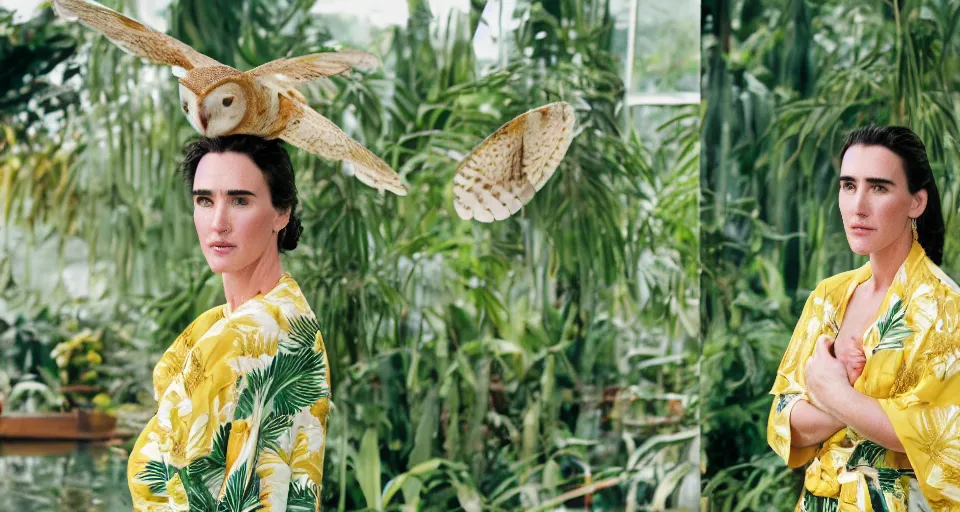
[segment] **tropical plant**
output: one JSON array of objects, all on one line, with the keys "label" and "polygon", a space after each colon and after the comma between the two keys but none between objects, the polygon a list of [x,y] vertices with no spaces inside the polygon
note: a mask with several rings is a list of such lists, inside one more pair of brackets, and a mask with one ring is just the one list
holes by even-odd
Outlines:
[{"label": "tropical plant", "polygon": [[955,276],[959,273],[957,212],[960,182],[954,170],[958,158],[957,89],[960,5],[941,1],[767,2],[769,1],[704,2],[704,80],[708,102],[702,127],[703,149],[701,232],[703,279],[702,323],[704,342],[702,392],[704,420],[705,498],[714,510],[781,510],[792,508],[799,494],[802,472],[787,470],[766,445],[766,423],[774,374],[806,297],[821,279],[864,263],[849,251],[839,218],[836,182],[839,152],[847,132],[867,123],[909,125],[926,143],[942,197],[947,230],[944,271]]},{"label": "tropical plant", "polygon": [[[486,69],[476,59],[471,38],[481,19],[482,1],[469,13],[433,14],[427,1],[409,0],[407,25],[373,32],[369,49],[381,58],[384,68],[372,74],[338,78],[303,90],[310,103],[389,163],[410,184],[407,198],[378,194],[359,184],[339,165],[293,149],[304,229],[299,247],[283,259],[317,313],[330,363],[332,400],[322,498],[326,509],[510,509],[543,510],[566,506],[636,510],[694,505],[698,489],[697,364],[697,207],[699,139],[697,109],[683,107],[661,128],[656,146],[620,124],[623,92],[619,59],[608,50],[614,23],[605,0],[519,2],[505,62]],[[139,384],[121,372],[109,372],[114,401],[152,404],[149,371],[166,345],[199,313],[225,300],[197,250],[185,188],[173,174],[183,142],[194,136],[172,98],[175,82],[162,68],[141,63],[85,29],[51,23],[42,29],[63,32],[79,42],[82,109],[72,110],[62,131],[11,134],[4,166],[10,225],[29,226],[31,204],[17,199],[25,192],[53,205],[59,181],[78,198],[69,222],[49,236],[82,239],[89,248],[90,291],[106,281],[103,295],[46,297],[53,302],[124,314],[95,316],[125,334],[113,345],[103,342],[111,365],[129,364]],[[453,210],[450,184],[458,161],[506,120],[535,106],[562,99],[578,110],[577,136],[557,174],[517,216],[493,225],[461,222]],[[279,56],[315,51],[328,41],[327,20],[308,15],[312,2],[182,2],[171,5],[170,33],[222,61],[244,70]],[[59,158],[41,183],[28,173],[34,159],[40,163]],[[43,222],[61,222],[52,213]]]}]

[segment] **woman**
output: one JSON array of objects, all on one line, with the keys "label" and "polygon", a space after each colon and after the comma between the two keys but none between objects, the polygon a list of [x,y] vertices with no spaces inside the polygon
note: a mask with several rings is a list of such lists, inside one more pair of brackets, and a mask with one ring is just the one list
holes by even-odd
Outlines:
[{"label": "woman", "polygon": [[280,141],[270,141],[254,136],[236,135],[211,139],[201,138],[187,146],[181,172],[193,195],[194,221],[203,254],[212,271],[222,275],[226,304],[212,308],[195,319],[174,342],[157,365],[153,374],[158,410],[138,438],[128,463],[128,479],[135,510],[230,510],[315,510],[319,506],[329,400],[327,358],[316,318],[292,276],[282,271],[279,252],[296,248],[301,229],[295,213],[297,201],[292,164]]},{"label": "woman", "polygon": [[[939,195],[922,141],[908,129],[900,127],[865,127],[850,134],[841,155],[839,206],[848,243],[856,254],[869,256],[869,264],[822,281],[808,299],[782,361],[771,393],[775,395],[768,423],[768,443],[792,467],[807,465],[802,495],[795,510],[836,510],[840,511],[905,510],[924,498],[935,511],[960,509],[960,306],[960,289],[940,269],[944,231]],[[849,353],[849,346],[862,345],[865,359],[860,376],[851,371],[855,384],[850,383],[846,366],[832,353],[834,339],[839,353]],[[908,488],[915,477],[922,494],[911,495]]]}]

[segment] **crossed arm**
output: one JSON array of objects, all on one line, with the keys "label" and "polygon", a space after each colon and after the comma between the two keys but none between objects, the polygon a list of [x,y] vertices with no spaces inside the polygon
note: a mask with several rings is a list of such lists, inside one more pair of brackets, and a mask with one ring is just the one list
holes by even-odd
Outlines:
[{"label": "crossed arm", "polygon": [[901,452],[906,451],[897,436],[892,423],[876,399],[858,392],[847,379],[845,365],[829,352],[830,338],[821,337],[805,369],[806,390],[811,402],[802,400],[795,405],[790,415],[791,443],[792,447],[805,447],[821,443],[846,426],[850,426],[863,436],[890,450]]}]

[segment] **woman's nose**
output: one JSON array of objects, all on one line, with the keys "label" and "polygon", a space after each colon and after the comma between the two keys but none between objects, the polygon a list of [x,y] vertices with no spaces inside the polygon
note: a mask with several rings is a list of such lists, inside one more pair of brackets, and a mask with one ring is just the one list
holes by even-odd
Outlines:
[{"label": "woman's nose", "polygon": [[220,232],[229,231],[229,219],[228,210],[224,204],[218,204],[214,209],[213,219],[211,225],[211,229]]},{"label": "woman's nose", "polygon": [[860,216],[866,216],[869,212],[869,198],[865,190],[861,189],[856,192],[854,199],[854,213]]}]

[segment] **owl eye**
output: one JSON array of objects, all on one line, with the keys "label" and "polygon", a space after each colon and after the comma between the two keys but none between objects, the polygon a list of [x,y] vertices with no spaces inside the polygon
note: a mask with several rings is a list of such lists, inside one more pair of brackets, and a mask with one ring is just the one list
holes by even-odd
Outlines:
[{"label": "owl eye", "polygon": [[188,103],[186,102],[185,101],[182,105],[182,109],[186,114],[189,110]]},{"label": "owl eye", "polygon": [[222,101],[223,106],[225,107],[229,107],[232,103],[234,98],[232,97],[225,97]]}]

